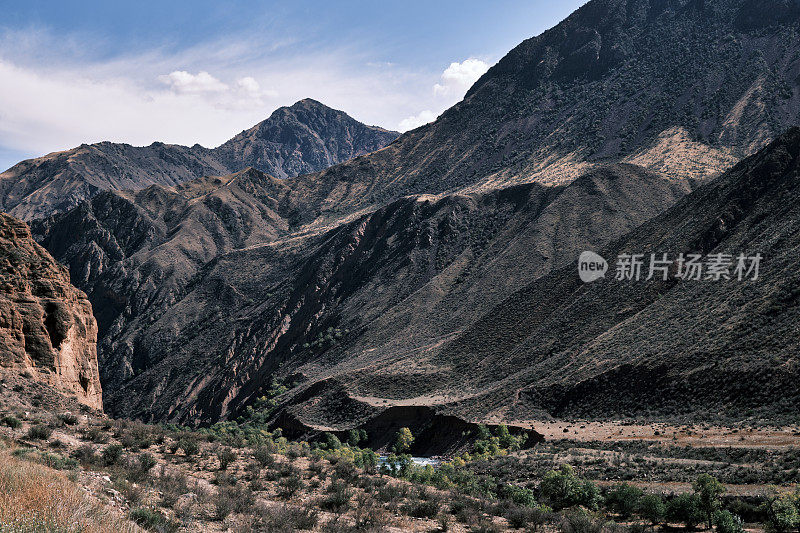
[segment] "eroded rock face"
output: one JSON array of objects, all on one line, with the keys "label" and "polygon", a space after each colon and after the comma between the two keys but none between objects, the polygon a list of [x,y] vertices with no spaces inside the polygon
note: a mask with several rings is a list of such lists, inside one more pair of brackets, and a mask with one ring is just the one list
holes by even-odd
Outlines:
[{"label": "eroded rock face", "polygon": [[35,377],[64,392],[75,395],[79,401],[95,409],[102,409],[102,398],[96,354],[97,327],[90,302],[83,293],[71,285],[67,270],[53,259],[44,248],[35,243],[26,224],[0,212],[0,366],[27,370]]}]

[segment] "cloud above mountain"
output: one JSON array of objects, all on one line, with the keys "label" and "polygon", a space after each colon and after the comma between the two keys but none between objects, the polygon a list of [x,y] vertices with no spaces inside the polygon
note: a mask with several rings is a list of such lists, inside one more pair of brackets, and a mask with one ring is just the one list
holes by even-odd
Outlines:
[{"label": "cloud above mountain", "polygon": [[461,99],[469,88],[489,69],[489,64],[477,58],[469,58],[460,63],[454,62],[442,73],[440,83],[435,84],[433,90],[435,95],[446,97],[456,97]]},{"label": "cloud above mountain", "polygon": [[426,109],[414,115],[409,116],[400,121],[398,131],[407,131],[416,128],[433,121],[446,109],[461,100],[467,91],[490,67],[488,63],[480,59],[472,57],[460,62],[453,62],[441,73],[439,81],[433,85],[432,92],[435,98],[435,112],[431,109]]}]

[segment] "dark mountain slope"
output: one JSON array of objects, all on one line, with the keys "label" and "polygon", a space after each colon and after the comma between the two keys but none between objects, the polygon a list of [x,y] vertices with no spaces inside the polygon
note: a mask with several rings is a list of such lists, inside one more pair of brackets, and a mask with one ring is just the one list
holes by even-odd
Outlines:
[{"label": "dark mountain slope", "polygon": [[602,251],[604,258],[615,258],[618,253],[699,253],[762,254],[764,258],[758,281],[692,281],[624,282],[608,279],[586,285],[577,280],[576,263],[536,281],[498,305],[478,323],[443,348],[434,361],[451,372],[446,376],[452,389],[476,391],[475,400],[464,401],[460,408],[475,415],[501,414],[507,419],[554,416],[684,415],[741,418],[754,413],[776,421],[782,416],[795,417],[798,398],[798,263],[800,211],[800,129],[793,129],[756,155],[742,162],[722,177],[685,198],[673,208]]},{"label": "dark mountain slope", "polygon": [[[583,247],[607,243],[675,202],[689,188],[630,165],[604,168],[565,187],[544,187],[532,184],[471,196],[404,199],[327,232],[274,240],[216,256],[168,298],[140,298],[144,305],[118,315],[102,344],[109,408],[122,415],[197,422],[228,416],[264,390],[274,373],[295,373],[324,380],[325,368],[340,360],[348,369],[413,352],[422,346],[444,342],[458,328],[466,327],[523,283],[571,260]],[[154,248],[172,257],[177,241],[167,241]],[[82,249],[94,249],[90,238]],[[416,374],[409,368],[405,378]]]},{"label": "dark mountain slope", "polygon": [[598,163],[628,161],[675,176],[690,176],[700,179],[722,172],[800,121],[800,19],[792,16],[798,1],[776,2],[773,9],[763,10],[762,3],[751,0],[593,0],[552,29],[517,46],[471,88],[464,100],[445,112],[437,121],[407,133],[383,151],[328,169],[321,174],[293,179],[291,186],[306,203],[312,198],[323,213],[358,208],[414,193],[432,193],[500,186],[531,181],[564,184]]},{"label": "dark mountain slope", "polygon": [[65,211],[105,190],[138,190],[154,184],[170,186],[207,175],[225,175],[253,167],[278,177],[292,176],[321,170],[329,166],[381,148],[396,138],[397,133],[362,124],[340,111],[335,110],[307,98],[291,106],[278,109],[266,120],[236,136],[218,148],[208,149],[198,145],[191,147],[158,143],[143,147],[105,142],[80,147],[21,162],[0,175],[0,209],[27,220],[45,217],[55,212]]}]

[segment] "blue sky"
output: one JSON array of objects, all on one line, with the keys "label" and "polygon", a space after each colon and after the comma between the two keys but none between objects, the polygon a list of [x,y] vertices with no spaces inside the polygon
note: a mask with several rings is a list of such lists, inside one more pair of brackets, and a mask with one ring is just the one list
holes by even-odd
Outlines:
[{"label": "blue sky", "polygon": [[414,2],[216,2],[206,1],[72,2],[0,1],[0,169],[8,168],[18,160],[99,140],[147,144],[155,140],[185,144],[216,145],[268,116],[276,108],[310,96],[368,123],[392,129],[407,129],[431,120],[462,97],[471,82],[518,43],[553,26],[584,2],[578,1]]}]

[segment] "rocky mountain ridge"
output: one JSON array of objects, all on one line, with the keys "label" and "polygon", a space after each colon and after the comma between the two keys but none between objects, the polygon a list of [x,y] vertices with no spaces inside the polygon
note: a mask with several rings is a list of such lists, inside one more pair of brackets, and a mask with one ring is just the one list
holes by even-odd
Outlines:
[{"label": "rocky mountain ridge", "polygon": [[55,212],[63,212],[105,190],[138,190],[154,184],[171,186],[200,177],[227,175],[252,166],[280,178],[321,170],[327,167],[382,148],[397,137],[398,133],[362,124],[340,111],[334,110],[314,100],[304,99],[289,107],[278,108],[268,119],[237,135],[219,147],[211,149],[196,145],[189,147],[157,142],[145,147],[136,147],[126,144],[102,142],[21,162],[0,175],[0,209],[25,220],[45,217]]},{"label": "rocky mountain ridge", "polygon": [[66,393],[75,396],[81,403],[102,411],[102,396],[96,351],[97,327],[90,302],[83,293],[72,286],[66,269],[60,265],[39,245],[32,239],[29,228],[21,221],[0,213],[0,366],[24,371]]}]

